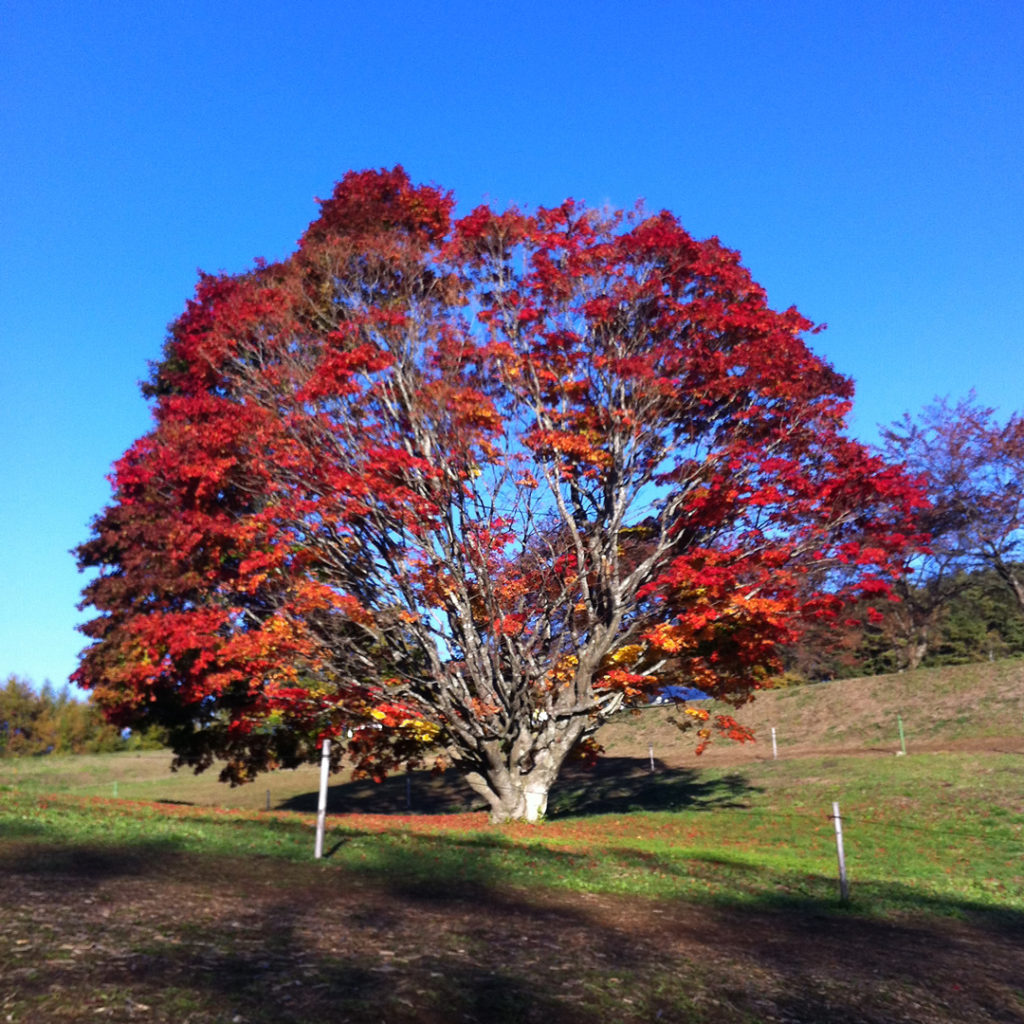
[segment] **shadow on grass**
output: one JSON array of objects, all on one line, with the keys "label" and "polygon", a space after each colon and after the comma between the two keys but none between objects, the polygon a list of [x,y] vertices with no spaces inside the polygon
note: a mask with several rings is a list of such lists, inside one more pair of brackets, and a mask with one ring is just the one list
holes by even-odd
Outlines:
[{"label": "shadow on grass", "polygon": [[[328,812],[334,814],[451,814],[485,809],[485,805],[469,788],[458,773],[450,771],[435,775],[428,772],[396,773],[378,783],[365,779],[333,784],[328,787]],[[279,802],[275,809],[315,814],[318,807],[318,791],[310,791]]]},{"label": "shadow on grass", "polygon": [[[860,916],[911,915],[969,921],[1024,943],[1024,912],[949,894],[923,892],[912,883],[874,881],[854,882],[848,902],[841,901],[835,876],[774,868],[718,854],[677,852],[671,855],[620,846],[581,845],[578,849],[554,848],[490,833],[479,832],[466,835],[401,834],[384,843],[380,834],[355,833],[337,840],[328,851],[344,870],[409,899],[443,904],[475,894],[485,906],[497,890],[532,888],[571,891],[582,881],[584,889],[599,892],[611,876],[622,880],[620,891],[665,902],[665,889],[693,894],[677,897],[681,903],[733,911],[794,915],[799,918],[845,921]],[[647,878],[678,879],[678,889],[670,883],[648,887]],[[372,843],[372,857],[356,853]],[[591,888],[585,884],[589,873],[594,878]]]},{"label": "shadow on grass", "polygon": [[[134,843],[122,861],[97,862],[95,847],[65,849],[59,880],[40,845],[26,842],[17,863],[3,862],[8,876],[0,950],[21,1019],[94,1020],[101,1012],[132,1020],[133,1004],[160,1008],[161,1020],[184,1019],[200,1024],[239,1019],[251,1024],[300,1024],[313,1020],[438,1024],[455,1021],[497,1024],[670,1021],[680,1024],[746,1024],[759,1020],[875,1024],[918,1021],[946,1024],[1017,1019],[1024,966],[1024,914],[984,911],[968,901],[930,899],[897,883],[864,887],[840,913],[826,879],[768,870],[718,857],[675,862],[633,850],[651,870],[706,871],[729,891],[710,901],[663,900],[657,903],[552,891],[544,873],[555,870],[585,875],[589,850],[579,855],[530,846],[533,867],[505,860],[511,842],[496,835],[410,836],[395,844],[387,836],[351,834],[342,845],[376,845],[372,860],[345,863],[345,873],[324,872],[321,866],[214,858]],[[857,911],[879,898],[916,907],[915,915],[878,919]],[[99,938],[103,957],[53,956],[58,949],[90,949]],[[80,888],[110,881],[87,906]],[[45,947],[33,952],[40,921],[46,921]],[[937,917],[955,910],[962,920]]]},{"label": "shadow on grass", "polygon": [[[649,758],[608,757],[600,759],[592,769],[570,765],[564,769],[549,795],[548,818],[640,811],[665,811],[702,808],[744,806],[744,795],[754,790],[742,775],[736,774],[708,781],[695,769],[669,768],[657,759],[652,773]],[[379,783],[363,780],[333,785],[328,788],[328,812],[334,814],[357,813],[390,814],[446,814],[488,809],[457,773],[452,771],[437,775],[421,772],[392,776]],[[278,809],[309,813],[317,811],[318,795],[315,791],[298,795],[280,803]]]},{"label": "shadow on grass", "polygon": [[746,795],[759,791],[743,775],[736,773],[708,780],[700,770],[685,768],[670,768],[656,758],[652,772],[650,759],[611,757],[599,759],[593,769],[570,765],[563,770],[549,796],[548,818],[605,814],[618,814],[636,811],[673,811],[747,806]]},{"label": "shadow on grass", "polygon": [[107,880],[145,876],[163,871],[172,860],[180,855],[180,844],[172,839],[151,841],[140,840],[129,844],[110,845],[77,843],[64,845],[53,829],[41,829],[38,834],[41,841],[14,841],[0,846],[0,872],[42,876],[61,876],[66,881],[88,886]]}]

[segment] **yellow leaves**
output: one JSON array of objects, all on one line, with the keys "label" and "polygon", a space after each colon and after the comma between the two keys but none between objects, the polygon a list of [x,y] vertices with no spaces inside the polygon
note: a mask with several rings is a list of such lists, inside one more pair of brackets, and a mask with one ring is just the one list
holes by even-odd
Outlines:
[{"label": "yellow leaves", "polygon": [[707,721],[710,716],[708,711],[704,709],[699,709],[690,707],[686,707],[683,712],[690,717],[700,721]]},{"label": "yellow leaves", "polygon": [[562,656],[548,674],[548,681],[551,686],[567,686],[573,681],[578,663],[578,658],[572,654]]},{"label": "yellow leaves", "polygon": [[640,644],[627,644],[615,651],[608,659],[611,664],[616,665],[622,665],[633,664],[644,651],[644,645]]},{"label": "yellow leaves", "polygon": [[432,743],[441,731],[439,725],[419,719],[409,719],[402,720],[399,724],[399,728],[416,741],[425,744]]}]

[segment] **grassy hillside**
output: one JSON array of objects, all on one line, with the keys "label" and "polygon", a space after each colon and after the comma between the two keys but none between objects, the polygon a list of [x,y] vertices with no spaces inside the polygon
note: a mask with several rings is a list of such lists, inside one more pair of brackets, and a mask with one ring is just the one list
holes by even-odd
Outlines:
[{"label": "grassy hillside", "polygon": [[1024,660],[1015,659],[977,664],[926,669],[896,675],[867,677],[761,692],[752,703],[736,712],[710,704],[712,710],[734,713],[737,719],[755,730],[756,743],[744,745],[716,741],[698,760],[693,753],[693,743],[670,724],[671,711],[660,707],[619,716],[600,731],[598,738],[609,753],[641,757],[653,746],[656,759],[671,765],[743,763],[772,757],[771,728],[775,726],[779,757],[797,757],[826,752],[891,754],[900,749],[897,716],[902,718],[908,752],[976,747],[988,749],[1024,750]]},{"label": "grassy hillside", "polygon": [[[1024,659],[924,670],[893,676],[868,677],[762,693],[736,716],[756,730],[757,742],[743,745],[718,740],[699,758],[694,755],[694,739],[671,725],[674,708],[659,706],[617,716],[597,734],[607,753],[595,773],[568,770],[553,796],[552,807],[572,811],[604,803],[606,809],[645,806],[651,809],[678,804],[679,793],[667,792],[665,780],[651,777],[649,768],[652,749],[656,766],[694,769],[743,765],[772,759],[770,728],[775,726],[780,760],[826,754],[866,753],[890,756],[900,748],[896,714],[902,715],[908,753],[956,749],[1024,751]],[[253,784],[233,789],[219,782],[214,769],[197,777],[189,771],[171,773],[167,751],[0,760],[0,794],[5,785],[23,792],[55,792],[253,810],[277,809],[314,810],[319,771],[313,766],[261,776]],[[419,772],[408,779],[401,774],[380,785],[335,777],[329,803],[332,811],[382,813],[460,811],[480,806],[454,772],[438,778]]]}]

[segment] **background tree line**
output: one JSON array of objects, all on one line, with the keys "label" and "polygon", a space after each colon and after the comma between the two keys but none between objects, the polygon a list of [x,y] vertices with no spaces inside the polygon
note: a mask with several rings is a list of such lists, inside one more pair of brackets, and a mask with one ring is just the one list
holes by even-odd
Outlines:
[{"label": "background tree line", "polygon": [[59,689],[47,681],[37,690],[30,682],[11,674],[0,687],[0,756],[35,755],[51,753],[95,753],[150,746],[160,746],[159,738],[139,734],[123,737],[119,730],[107,722],[101,709],[93,703],[76,700],[68,684]]},{"label": "background tree line", "polygon": [[921,527],[930,537],[926,550],[911,553],[903,567],[908,573],[894,585],[892,597],[899,600],[861,601],[844,622],[811,627],[787,655],[788,681],[795,682],[885,673],[927,666],[963,663],[1024,654],[1024,418],[1015,413],[1002,421],[972,393],[962,400],[937,399],[914,419],[908,414],[884,431],[881,452],[889,462],[902,464],[924,484],[931,506],[920,514]]},{"label": "background tree line", "polygon": [[792,684],[893,673],[911,668],[968,663],[1024,655],[1024,617],[996,574],[989,569],[958,573],[952,580],[949,594],[936,606],[929,627],[929,638],[926,650],[921,655],[914,620],[915,608],[935,602],[935,581],[908,590],[910,599],[904,603],[877,608],[882,618],[873,622],[866,614],[867,601],[843,623],[810,628],[801,643],[787,651],[785,683]]}]

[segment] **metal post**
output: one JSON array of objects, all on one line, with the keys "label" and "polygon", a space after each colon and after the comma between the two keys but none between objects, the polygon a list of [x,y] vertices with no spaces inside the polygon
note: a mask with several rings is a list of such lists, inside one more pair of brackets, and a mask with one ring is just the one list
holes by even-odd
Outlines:
[{"label": "metal post", "polygon": [[327,800],[327,786],[330,764],[330,740],[325,738],[322,744],[322,753],[318,809],[315,846],[315,859],[322,859]]},{"label": "metal post", "polygon": [[906,756],[906,747],[903,723],[901,715],[897,712],[897,718],[898,730],[901,746],[901,754]]}]

